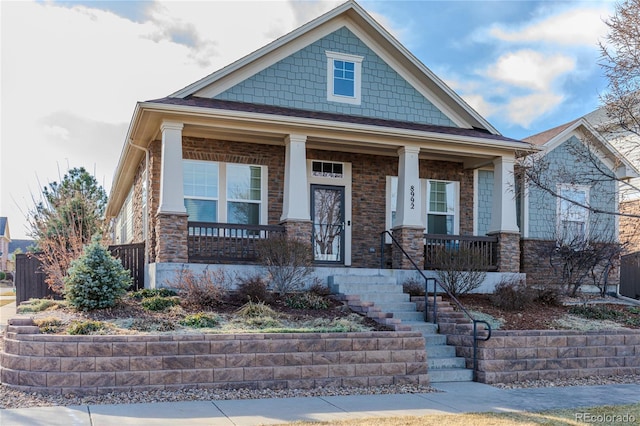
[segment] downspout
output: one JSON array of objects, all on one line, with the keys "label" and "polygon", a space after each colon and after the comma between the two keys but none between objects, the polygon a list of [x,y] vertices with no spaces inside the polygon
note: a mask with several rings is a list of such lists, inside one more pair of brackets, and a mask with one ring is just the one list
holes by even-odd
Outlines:
[{"label": "downspout", "polygon": [[150,156],[149,149],[133,144],[132,137],[127,140],[128,145],[134,148],[144,151],[145,155],[145,170],[146,182],[145,182],[147,190],[145,204],[143,224],[144,224],[143,235],[145,240],[145,264],[149,263],[148,247],[146,247],[148,243],[149,233],[149,219],[148,215],[149,209],[149,194],[151,189],[150,184],[149,162]]}]

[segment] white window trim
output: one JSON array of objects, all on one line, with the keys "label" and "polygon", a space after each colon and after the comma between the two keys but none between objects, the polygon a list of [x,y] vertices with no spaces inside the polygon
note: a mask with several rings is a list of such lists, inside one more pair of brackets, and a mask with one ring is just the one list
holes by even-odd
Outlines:
[{"label": "white window trim", "polygon": [[[590,187],[586,185],[564,184],[558,184],[557,187],[558,194],[561,194],[563,190],[581,191],[585,192],[586,205],[589,206],[590,200]],[[559,197],[557,198],[556,215],[556,231],[558,242],[561,238],[562,210],[562,202],[564,201],[571,202]],[[586,209],[585,228],[584,235],[585,241],[588,241],[590,230],[589,224],[590,220],[590,213],[588,209]]]},{"label": "white window trim", "polygon": [[[259,224],[264,225],[268,224],[268,166],[251,164],[219,162],[202,160],[193,160],[183,159],[183,162],[198,163],[218,163],[218,197],[200,197],[184,196],[184,198],[200,199],[205,200],[217,201],[217,213],[218,223],[227,223],[227,202],[232,201],[261,204]],[[230,164],[243,166],[260,167],[261,171],[261,195],[260,200],[239,200],[227,198],[227,165]]]},{"label": "white window trim", "polygon": [[[420,216],[422,224],[427,232],[427,228],[428,204],[429,200],[428,193],[428,182],[439,182],[454,183],[454,226],[453,235],[459,235],[460,215],[460,181],[454,181],[435,179],[420,179],[420,183],[421,199],[424,201],[420,203]],[[399,178],[396,176],[386,176],[386,212],[385,216],[386,230],[390,230],[393,228],[392,217],[392,199],[391,195],[392,189],[392,182],[393,178]],[[390,238],[387,237],[388,242],[390,243]]]},{"label": "white window trim", "polygon": [[[325,53],[327,57],[327,100],[330,101],[357,105],[361,105],[361,100],[362,62],[365,57],[336,52],[326,51]],[[352,97],[339,95],[334,94],[334,87],[333,64],[334,60],[346,61],[354,63],[354,96]]]},{"label": "white window trim", "polygon": [[[425,192],[423,200],[425,200],[424,205],[424,214],[425,233],[428,229],[427,219],[429,214],[445,216],[453,216],[453,227],[454,227],[452,235],[459,235],[460,209],[460,182],[454,181],[435,179],[427,179],[423,185]],[[430,202],[429,182],[437,182],[452,183],[454,190],[454,213],[450,214],[441,212],[430,212],[429,208]]]}]

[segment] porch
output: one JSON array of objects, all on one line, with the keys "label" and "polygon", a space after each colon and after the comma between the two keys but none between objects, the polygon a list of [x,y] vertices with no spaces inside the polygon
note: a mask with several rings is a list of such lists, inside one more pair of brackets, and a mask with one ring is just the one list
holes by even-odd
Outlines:
[{"label": "porch", "polygon": [[[200,222],[188,221],[187,226],[188,263],[236,264],[256,264],[258,260],[258,248],[261,241],[271,238],[285,236],[285,226],[279,225],[254,225]],[[458,260],[460,265],[472,265],[476,268],[494,272],[498,270],[498,258],[497,254],[498,236],[475,236],[424,234],[424,261],[422,267],[426,270],[440,269],[445,266],[442,263],[446,256],[458,255],[464,257]],[[385,245],[382,249],[381,256],[389,261],[383,262],[387,268],[391,268],[390,255],[391,245]],[[323,259],[322,264],[328,263]]]}]

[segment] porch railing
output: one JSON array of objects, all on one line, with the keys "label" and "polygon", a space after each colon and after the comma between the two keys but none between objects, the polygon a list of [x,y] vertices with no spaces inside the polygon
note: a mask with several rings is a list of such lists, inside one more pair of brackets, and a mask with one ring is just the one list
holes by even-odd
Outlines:
[{"label": "porch railing", "polygon": [[497,248],[498,238],[489,236],[484,237],[480,236],[472,236],[429,234],[425,234],[425,269],[442,269],[441,259],[443,255],[451,255],[464,256],[466,259],[460,259],[456,264],[465,265],[473,265],[474,269],[480,269],[488,271],[497,271],[498,267],[497,262]]},{"label": "porch railing", "polygon": [[257,249],[259,242],[274,236],[283,236],[285,231],[284,227],[279,225],[253,225],[218,223],[201,222],[188,222],[188,233],[187,240],[189,263],[203,263],[207,262],[218,263],[247,263],[254,262],[258,259]]}]

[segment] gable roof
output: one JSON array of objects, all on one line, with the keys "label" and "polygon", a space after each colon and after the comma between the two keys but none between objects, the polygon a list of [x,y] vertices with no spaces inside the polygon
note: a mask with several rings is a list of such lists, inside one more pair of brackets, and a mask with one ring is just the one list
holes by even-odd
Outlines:
[{"label": "gable roof", "polygon": [[546,148],[542,155],[551,151],[574,135],[584,144],[584,139],[581,135],[585,136],[596,142],[596,152],[601,160],[613,171],[615,171],[617,177],[621,179],[634,178],[639,176],[640,172],[610,143],[600,134],[586,118],[586,116],[523,139],[523,141]]},{"label": "gable roof", "polygon": [[358,4],[353,0],[349,0],[341,5],[227,66],[168,96],[174,98],[186,98],[196,96],[210,98],[259,72],[296,51],[314,42],[323,36],[344,26],[350,29],[370,48],[380,56],[397,71],[430,101],[460,127],[481,129],[493,134],[500,135],[498,131],[399,42]]}]

